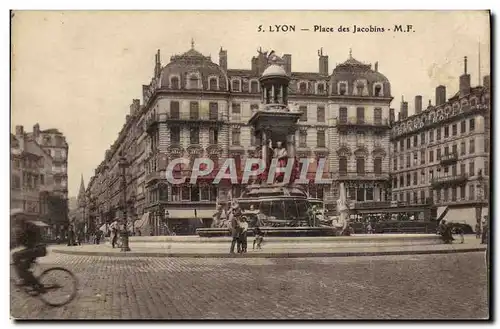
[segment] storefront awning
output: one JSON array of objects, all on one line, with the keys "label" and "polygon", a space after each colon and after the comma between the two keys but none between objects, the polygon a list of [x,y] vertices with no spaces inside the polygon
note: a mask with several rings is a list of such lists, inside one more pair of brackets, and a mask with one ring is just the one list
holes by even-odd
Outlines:
[{"label": "storefront awning", "polygon": [[171,219],[186,219],[195,218],[194,210],[192,209],[168,209],[168,218]]},{"label": "storefront awning", "polygon": [[197,218],[212,218],[216,211],[214,210],[208,209],[210,210],[205,209],[203,210],[197,210],[196,214],[197,216]]}]

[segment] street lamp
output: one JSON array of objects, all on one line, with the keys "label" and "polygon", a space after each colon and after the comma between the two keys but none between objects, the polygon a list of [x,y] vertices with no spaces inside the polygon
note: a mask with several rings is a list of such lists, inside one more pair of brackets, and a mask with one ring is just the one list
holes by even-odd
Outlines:
[{"label": "street lamp", "polygon": [[127,189],[126,174],[126,170],[128,166],[128,163],[124,153],[120,152],[119,167],[121,168],[122,184],[122,231],[121,233],[122,243],[121,251],[124,252],[130,251],[128,234],[127,215]]}]

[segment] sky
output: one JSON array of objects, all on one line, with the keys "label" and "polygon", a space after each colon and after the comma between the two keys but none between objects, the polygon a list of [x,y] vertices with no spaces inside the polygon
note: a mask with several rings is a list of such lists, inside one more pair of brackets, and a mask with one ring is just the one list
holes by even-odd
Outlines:
[{"label": "sky", "polygon": [[[228,51],[228,68],[249,69],[251,57],[257,55],[257,49],[274,50],[280,56],[285,53],[292,54],[292,70],[300,72],[318,72],[318,50],[329,56],[329,71],[348,58],[350,48],[355,59],[367,63],[379,63],[379,70],[390,80],[393,99],[392,107],[399,110],[402,95],[409,103],[409,114],[413,113],[415,95],[422,95],[424,107],[430,101],[435,102],[435,87],[441,84],[447,86],[447,96],[451,97],[458,89],[458,80],[464,69],[463,57],[468,56],[468,72],[473,86],[478,84],[479,68],[482,76],[490,72],[490,29],[488,12],[484,11],[358,11],[241,11],[237,12],[127,11],[17,11],[12,21],[11,70],[11,129],[21,124],[30,132],[34,124],[39,122],[41,129],[56,128],[65,134],[69,144],[68,187],[70,196],[77,196],[81,174],[86,184],[102,160],[105,152],[116,139],[134,98],[142,99],[142,84],[149,84],[153,73],[156,50],[160,48],[163,66],[169,63],[170,56],[190,50],[192,38],[196,49],[217,63],[220,46]],[[295,25],[296,32],[269,32],[269,25]],[[385,32],[352,32],[354,25],[365,28],[373,27],[384,28]],[[394,25],[413,25],[410,32],[394,32]],[[335,32],[313,32],[315,25],[333,29]],[[349,28],[350,32],[337,33],[340,26]],[[259,25],[267,32],[259,32]],[[481,54],[480,64],[478,57],[479,49]]]}]

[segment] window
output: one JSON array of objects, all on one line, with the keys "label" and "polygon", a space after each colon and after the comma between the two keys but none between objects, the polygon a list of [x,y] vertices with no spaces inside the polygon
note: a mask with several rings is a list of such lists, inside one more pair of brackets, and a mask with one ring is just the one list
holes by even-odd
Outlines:
[{"label": "window", "polygon": [[430,130],[429,133],[429,142],[432,143],[434,142],[434,130]]},{"label": "window", "polygon": [[233,128],[232,131],[232,145],[240,145],[240,129],[238,128]]},{"label": "window", "polygon": [[429,153],[429,163],[435,162],[434,161],[434,150],[430,150]]},{"label": "window", "polygon": [[392,187],[393,188],[397,188],[397,184],[398,182],[397,178],[393,178]]},{"label": "window", "polygon": [[172,77],[171,80],[171,88],[174,89],[179,89],[179,78],[177,77]]},{"label": "window", "polygon": [[466,198],[466,194],[465,196],[466,190],[466,189],[465,185],[461,185],[463,186],[460,186],[460,198],[461,200],[465,200]]},{"label": "window", "polygon": [[19,176],[17,175],[11,175],[12,183],[11,181],[12,187],[12,188],[16,189],[20,189],[21,187],[21,181]]},{"label": "window", "polygon": [[416,166],[418,165],[418,155],[417,151],[414,151],[413,154],[413,165]]},{"label": "window", "polygon": [[307,120],[307,106],[299,106],[299,110],[302,114],[302,115],[299,119],[299,121],[306,122]]},{"label": "window", "polygon": [[339,157],[339,175],[341,175],[342,176],[347,174],[347,158],[345,157]]},{"label": "window", "polygon": [[404,140],[401,140],[400,143],[400,151],[403,152],[404,150]]},{"label": "window", "polygon": [[441,140],[441,129],[439,126],[436,130],[436,139],[437,141]]},{"label": "window", "polygon": [[469,121],[469,131],[474,131],[475,129],[475,119],[473,118],[472,117]]},{"label": "window", "polygon": [[171,101],[170,104],[170,115],[172,119],[179,119],[180,117],[180,111],[179,102],[177,101]]},{"label": "window", "polygon": [[365,189],[366,193],[366,201],[371,201],[375,198],[372,197],[374,197],[374,193],[373,188],[367,188]]},{"label": "window", "polygon": [[191,120],[195,120],[199,119],[199,103],[197,102],[190,102],[190,118]]},{"label": "window", "polygon": [[340,108],[339,111],[339,119],[340,123],[347,123],[348,116],[347,113],[347,108]]},{"label": "window", "polygon": [[365,159],[363,158],[357,158],[356,161],[357,174],[363,176],[365,173]]},{"label": "window", "polygon": [[258,93],[259,85],[258,87],[258,82],[256,81],[252,81],[250,86],[251,88],[251,93]]},{"label": "window", "polygon": [[324,94],[325,92],[325,87],[323,83],[319,83],[317,87],[318,93],[319,94]]},{"label": "window", "polygon": [[344,83],[340,83],[339,86],[339,94],[341,95],[345,95],[347,92],[347,85]]},{"label": "window", "polygon": [[190,144],[199,144],[199,128],[195,127],[191,128],[190,129]]},{"label": "window", "polygon": [[299,85],[299,92],[304,94],[305,93],[307,92],[307,83],[305,82],[301,82]]},{"label": "window", "polygon": [[406,168],[410,168],[411,162],[410,154],[407,154],[406,161]]},{"label": "window", "polygon": [[444,151],[445,156],[448,156],[449,154],[449,146],[445,146]]},{"label": "window", "polygon": [[365,141],[365,136],[364,132],[357,132],[356,137],[356,141],[357,145],[364,145]]},{"label": "window", "polygon": [[418,136],[416,135],[414,136],[413,137],[413,147],[417,147],[418,145]]},{"label": "window", "polygon": [[198,82],[199,84],[199,80],[197,75],[191,75],[189,79],[189,89],[198,89],[199,87]]},{"label": "window", "polygon": [[359,202],[365,201],[364,195],[365,189],[363,188],[357,188],[356,201],[360,201]]},{"label": "window", "polygon": [[421,180],[421,184],[425,184],[425,170],[421,170],[421,176],[420,174]]},{"label": "window", "polygon": [[382,123],[382,109],[380,108],[375,108],[374,111],[374,124],[377,125],[381,125]]},{"label": "window", "polygon": [[423,131],[420,135],[420,144],[423,145],[425,144],[425,134]]},{"label": "window", "polygon": [[426,191],[422,190],[420,192],[420,203],[423,203],[421,204],[425,203],[426,199],[425,201],[426,198],[425,197],[425,192]]},{"label": "window", "polygon": [[489,140],[490,139],[486,138],[484,140],[484,151],[485,153],[489,153],[489,149],[490,145]]},{"label": "window", "polygon": [[436,155],[437,161],[440,161],[441,159],[441,150],[439,147],[436,151]]},{"label": "window", "polygon": [[209,144],[213,145],[217,145],[218,143],[218,129],[216,128],[210,128],[209,131]]},{"label": "window", "polygon": [[203,201],[209,201],[210,199],[210,191],[209,186],[200,186],[200,200]]},{"label": "window", "polygon": [[317,131],[317,147],[324,147],[326,146],[325,139],[325,131]]},{"label": "window", "polygon": [[400,179],[400,183],[399,184],[401,189],[404,185],[404,175],[401,175],[399,181]]},{"label": "window", "polygon": [[397,170],[397,158],[394,158],[393,161],[393,170]]},{"label": "window", "polygon": [[356,117],[358,125],[359,124],[363,124],[365,122],[364,109],[363,107],[358,107],[357,110],[357,117]]},{"label": "window", "polygon": [[374,171],[375,175],[381,175],[382,173],[382,159],[380,158],[375,158],[374,161]]},{"label": "window", "polygon": [[325,107],[323,106],[318,106],[317,111],[317,122],[325,122]]},{"label": "window", "polygon": [[212,120],[218,120],[218,103],[216,102],[210,102],[209,105],[209,119]]},{"label": "window", "polygon": [[399,160],[399,169],[403,169],[404,167],[404,159],[403,155],[400,155]]},{"label": "window", "polygon": [[466,132],[466,122],[464,119],[462,122],[461,120],[460,128],[460,132],[461,134],[465,134]]},{"label": "window", "polygon": [[209,90],[217,90],[217,79],[215,78],[210,78],[209,83]]},{"label": "window", "polygon": [[470,161],[472,162],[469,162],[469,176],[475,176],[475,165],[474,161]]},{"label": "window", "polygon": [[475,152],[475,139],[470,139],[469,142],[469,153],[472,154]]},{"label": "window", "polygon": [[475,198],[475,189],[473,184],[472,184],[470,185],[469,186],[469,198],[467,199],[471,200],[474,200]]},{"label": "window", "polygon": [[410,186],[411,184],[411,174],[409,173],[407,173],[406,178],[406,186]]},{"label": "window", "polygon": [[444,193],[443,198],[444,202],[447,202],[448,201],[449,193],[449,188],[444,188],[443,191]]},{"label": "window", "polygon": [[241,105],[238,103],[232,103],[232,113],[235,114],[241,114]]},{"label": "window", "polygon": [[465,175],[466,173],[466,165],[467,164],[464,163],[460,164],[460,171],[461,175]]},{"label": "window", "polygon": [[201,201],[200,200],[200,190],[198,186],[195,185],[190,187],[190,201],[197,202]]},{"label": "window", "polygon": [[420,152],[420,164],[425,164],[425,149],[422,149]]},{"label": "window", "polygon": [[458,165],[454,164],[451,166],[452,170],[452,176],[457,176],[457,166]]},{"label": "window", "polygon": [[441,191],[440,189],[436,189],[436,202],[439,202],[441,198]]},{"label": "window", "polygon": [[458,124],[453,124],[452,127],[452,136],[456,136],[458,132],[457,125]]},{"label": "window", "polygon": [[453,155],[457,155],[458,153],[457,149],[457,145],[455,144],[453,144],[452,147],[452,153]]},{"label": "window", "polygon": [[170,136],[171,144],[175,145],[179,145],[180,143],[180,127],[171,126],[170,129]]},{"label": "window", "polygon": [[466,144],[463,140],[461,143],[460,149],[461,149],[460,151],[460,155],[465,155],[466,153]]},{"label": "window", "polygon": [[381,96],[381,89],[382,89],[380,85],[377,84],[375,87],[374,92],[374,96],[377,97]]},{"label": "window", "polygon": [[413,185],[417,185],[418,183],[418,179],[417,172],[414,172],[413,175]]},{"label": "window", "polygon": [[410,149],[411,147],[411,142],[410,138],[407,138],[406,140],[407,144],[406,142],[407,146],[407,149]]},{"label": "window", "polygon": [[362,95],[363,93],[364,88],[364,84],[362,82],[358,82],[356,86],[357,92],[358,95]]},{"label": "window", "polygon": [[43,185],[45,184],[44,176],[45,177],[44,175],[40,175],[40,184]]},{"label": "window", "polygon": [[240,90],[240,81],[238,80],[233,80],[232,83],[232,91],[234,91],[239,92]]},{"label": "window", "polygon": [[307,131],[300,131],[299,138],[299,147],[304,148],[308,147],[307,146]]},{"label": "window", "polygon": [[489,176],[489,162],[488,160],[484,160],[484,174],[487,176]]},{"label": "window", "polygon": [[448,138],[449,136],[449,126],[445,126],[444,129],[444,138]]}]

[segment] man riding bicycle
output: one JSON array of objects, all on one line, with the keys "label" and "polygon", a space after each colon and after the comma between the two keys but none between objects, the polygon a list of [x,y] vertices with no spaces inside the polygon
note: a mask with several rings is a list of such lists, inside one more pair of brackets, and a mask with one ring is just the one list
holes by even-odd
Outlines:
[{"label": "man riding bicycle", "polygon": [[42,257],[46,255],[46,247],[42,243],[41,228],[47,225],[40,221],[31,220],[24,218],[22,211],[16,210],[11,212],[11,215],[14,219],[14,228],[16,235],[16,240],[17,244],[25,247],[24,249],[14,252],[12,256],[17,274],[23,280],[17,285],[22,286],[30,285],[35,286],[39,283],[31,271],[31,267],[38,257]]}]

